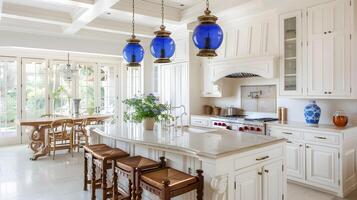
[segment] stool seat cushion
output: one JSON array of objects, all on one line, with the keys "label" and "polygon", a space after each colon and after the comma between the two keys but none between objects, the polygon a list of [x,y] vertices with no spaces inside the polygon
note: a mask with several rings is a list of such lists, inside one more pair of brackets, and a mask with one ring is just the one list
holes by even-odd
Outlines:
[{"label": "stool seat cushion", "polygon": [[84,149],[88,152],[92,154],[93,152],[107,149],[108,149],[112,148],[105,144],[95,144],[93,145],[88,145],[84,146]]},{"label": "stool seat cushion", "polygon": [[97,159],[103,160],[106,159],[110,160],[114,160],[125,157],[129,156],[130,155],[126,152],[120,149],[116,148],[110,148],[108,149],[101,150],[99,151],[95,151],[93,152],[93,156]]},{"label": "stool seat cushion", "polygon": [[165,188],[164,181],[169,181],[169,185],[170,190],[174,190],[182,188],[194,183],[198,182],[197,178],[188,174],[169,167],[167,168],[163,168],[156,171],[151,172],[142,174],[141,176],[141,180],[152,186],[153,186],[159,189],[163,189]]},{"label": "stool seat cushion", "polygon": [[145,170],[159,167],[160,165],[161,164],[153,160],[140,156],[131,156],[133,157],[128,157],[120,159],[116,162],[117,166],[118,167],[126,171],[131,171],[136,168],[141,168],[139,169]]}]

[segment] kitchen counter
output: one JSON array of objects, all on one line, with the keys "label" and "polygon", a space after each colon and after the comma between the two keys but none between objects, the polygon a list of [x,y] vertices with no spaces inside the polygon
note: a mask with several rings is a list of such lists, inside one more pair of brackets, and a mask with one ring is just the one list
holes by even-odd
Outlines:
[{"label": "kitchen counter", "polygon": [[[263,175],[270,180],[270,176],[274,176],[274,182],[270,183],[271,191],[281,196],[286,195],[286,170],[283,170],[286,159],[286,140],[274,137],[240,132],[234,132],[224,129],[217,129],[191,126],[177,129],[172,128],[166,129],[157,128],[152,131],[144,130],[142,124],[122,123],[120,124],[107,124],[90,127],[90,139],[91,143],[103,143],[120,148],[132,155],[139,155],[156,160],[161,156],[165,156],[167,165],[181,171],[194,175],[197,169],[202,169],[204,172],[204,200],[218,200],[237,199],[237,194],[250,194],[251,189],[243,186],[246,182],[241,182],[240,177],[246,177],[254,175],[253,178],[257,176],[256,172],[261,171],[267,167],[275,172]],[[189,194],[174,198],[180,200],[194,200],[196,195],[194,191]],[[158,199],[152,194],[144,189],[142,197],[143,200]],[[259,197],[264,195],[262,191],[257,191]],[[259,187],[266,187],[263,182]]]},{"label": "kitchen counter", "polygon": [[245,133],[241,132],[233,132],[228,130],[197,127],[189,127],[174,129],[175,128],[165,129],[160,129],[158,128],[153,131],[144,130],[141,125],[139,125],[128,123],[124,123],[120,124],[107,124],[90,129],[91,131],[102,136],[122,141],[170,149],[198,155],[199,156],[203,156],[211,158],[216,158],[250,150],[255,148],[267,146],[276,143],[283,142],[284,140],[269,136]]},{"label": "kitchen counter", "polygon": [[345,127],[336,127],[335,125],[329,124],[320,124],[317,126],[308,126],[306,123],[302,122],[296,122],[292,121],[282,122],[276,121],[274,122],[267,122],[266,124],[268,125],[279,126],[283,128],[285,127],[287,128],[291,128],[304,129],[320,131],[339,132],[343,132],[348,131],[351,129],[356,128],[356,126],[354,125],[348,125]]}]

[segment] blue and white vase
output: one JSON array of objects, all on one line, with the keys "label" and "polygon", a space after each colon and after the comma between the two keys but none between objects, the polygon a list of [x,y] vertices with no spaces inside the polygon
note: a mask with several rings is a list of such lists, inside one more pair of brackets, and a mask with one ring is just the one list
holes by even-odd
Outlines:
[{"label": "blue and white vase", "polygon": [[305,120],[308,125],[314,126],[318,125],[321,114],[321,110],[319,106],[316,103],[316,101],[312,100],[309,104],[305,106],[304,112]]}]

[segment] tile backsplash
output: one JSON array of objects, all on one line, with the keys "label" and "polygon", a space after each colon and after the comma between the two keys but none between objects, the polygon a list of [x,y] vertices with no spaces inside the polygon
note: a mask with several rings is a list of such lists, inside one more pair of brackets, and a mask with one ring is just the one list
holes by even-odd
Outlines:
[{"label": "tile backsplash", "polygon": [[276,85],[258,85],[254,86],[250,85],[248,86],[241,86],[241,101],[242,109],[248,112],[258,112],[271,113],[275,113],[277,109],[277,96]]}]

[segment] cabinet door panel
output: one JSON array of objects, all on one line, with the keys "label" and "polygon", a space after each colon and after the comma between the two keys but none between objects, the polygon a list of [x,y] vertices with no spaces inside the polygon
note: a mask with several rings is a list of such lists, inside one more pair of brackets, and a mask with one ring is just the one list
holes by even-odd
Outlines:
[{"label": "cabinet door panel", "polygon": [[345,13],[349,12],[345,8],[345,4],[340,2],[335,1],[335,2],[330,3],[327,9],[329,11],[329,15],[328,15],[331,19],[328,20],[328,25],[327,29],[329,37],[332,41],[332,50],[333,66],[333,70],[331,70],[331,78],[329,91],[331,91],[334,96],[345,96],[349,95],[350,91],[350,40],[348,32],[348,27],[346,23],[348,22],[347,18]]},{"label": "cabinet door panel", "polygon": [[301,143],[293,142],[292,143],[288,143],[287,146],[287,171],[288,176],[292,176],[297,178],[304,179],[304,147]]},{"label": "cabinet door panel", "polygon": [[307,181],[331,187],[338,187],[338,181],[339,173],[338,166],[339,161],[338,156],[338,150],[333,148],[307,144],[306,147],[306,179]]},{"label": "cabinet door panel", "polygon": [[302,93],[302,34],[301,11],[298,11],[286,14],[280,16],[280,44],[281,64],[280,77],[281,89],[280,91],[281,95],[291,95],[295,96],[303,94]]},{"label": "cabinet door panel", "polygon": [[308,9],[308,90],[308,95],[315,95],[332,97],[335,96],[349,96],[350,94],[351,81],[350,70],[350,41],[348,27],[349,18],[350,14],[345,1],[332,1],[332,2],[313,7]]},{"label": "cabinet door panel", "polygon": [[261,192],[262,188],[261,189],[262,183],[262,176],[257,173],[260,172],[261,168],[257,169],[256,168],[252,168],[249,170],[243,170],[245,171],[240,173],[235,177],[236,187],[235,196],[235,200],[261,200],[262,198]]},{"label": "cabinet door panel", "polygon": [[308,95],[324,95],[324,79],[325,55],[324,47],[325,49],[324,34],[324,24],[326,20],[324,18],[324,6],[318,6],[307,9],[309,14],[308,17]]},{"label": "cabinet door panel", "polygon": [[283,180],[282,165],[283,165],[282,161],[278,161],[280,162],[275,162],[271,164],[264,166],[263,171],[263,200],[277,200],[282,199],[283,193]]}]

